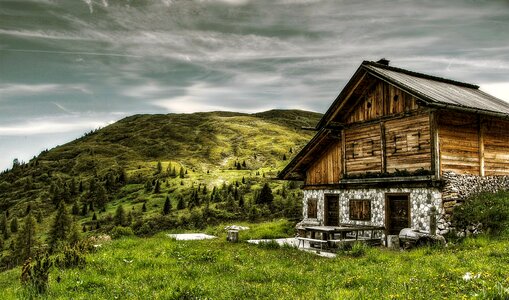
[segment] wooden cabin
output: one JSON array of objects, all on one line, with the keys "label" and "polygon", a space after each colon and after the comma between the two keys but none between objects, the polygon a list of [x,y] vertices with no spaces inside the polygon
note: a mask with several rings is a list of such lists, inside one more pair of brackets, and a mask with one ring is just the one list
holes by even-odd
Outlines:
[{"label": "wooden cabin", "polygon": [[[430,232],[430,214],[438,214],[439,223],[439,233],[446,233],[448,216],[457,202],[471,190],[482,190],[486,180],[497,182],[496,176],[509,175],[509,104],[482,91],[475,85],[432,76],[389,66],[387,59],[376,62],[364,61],[316,126],[317,133],[311,140],[280,173],[279,179],[304,181],[303,223],[313,225],[327,225],[348,224],[384,226],[387,234],[398,234],[402,228],[412,228]],[[450,186],[459,181],[464,182],[461,187]]]}]

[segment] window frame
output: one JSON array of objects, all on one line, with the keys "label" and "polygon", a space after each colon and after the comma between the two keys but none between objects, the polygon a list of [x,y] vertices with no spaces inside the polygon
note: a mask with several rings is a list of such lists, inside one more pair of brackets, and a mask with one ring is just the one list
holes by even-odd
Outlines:
[{"label": "window frame", "polygon": [[[349,220],[356,221],[371,221],[372,214],[371,209],[371,202],[373,202],[369,199],[349,199]],[[353,207],[354,203],[360,203],[356,205],[360,205],[361,209],[364,210],[364,204],[367,203],[367,207],[368,209],[367,213],[361,211],[359,217],[359,213],[355,214],[354,213],[355,208]]]}]

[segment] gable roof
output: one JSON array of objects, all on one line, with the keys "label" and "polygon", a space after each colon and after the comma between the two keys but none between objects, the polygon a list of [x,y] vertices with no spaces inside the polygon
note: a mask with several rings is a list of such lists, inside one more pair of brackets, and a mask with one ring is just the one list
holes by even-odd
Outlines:
[{"label": "gable roof", "polygon": [[368,61],[364,61],[317,125],[317,129],[321,128],[329,122],[335,114],[340,105],[347,101],[351,89],[356,89],[355,85],[358,80],[362,80],[362,74],[368,74],[393,85],[423,101],[426,105],[459,110],[469,110],[476,113],[494,115],[502,117],[509,117],[509,103],[481,91],[477,85],[452,80],[420,73],[398,68],[375,62]]},{"label": "gable roof", "polygon": [[389,83],[414,96],[428,106],[456,110],[469,111],[473,113],[485,114],[500,117],[509,118],[509,103],[481,91],[477,85],[452,80],[411,71],[390,66],[386,64],[364,60],[316,126],[317,134],[292,160],[278,175],[278,179],[302,179],[304,170],[313,160],[320,151],[320,145],[327,145],[330,140],[330,129],[326,126],[332,123],[335,117],[357,91],[367,88],[369,84],[367,75]]}]

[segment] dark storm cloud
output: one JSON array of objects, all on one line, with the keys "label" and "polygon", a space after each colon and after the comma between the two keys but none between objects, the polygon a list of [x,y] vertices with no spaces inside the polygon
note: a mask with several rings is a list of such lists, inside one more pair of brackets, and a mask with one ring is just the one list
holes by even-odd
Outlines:
[{"label": "dark storm cloud", "polygon": [[[75,1],[53,0],[25,1],[0,1],[0,133],[4,153],[14,144],[4,139],[31,135],[39,144],[25,146],[31,157],[34,148],[45,148],[53,145],[51,136],[47,136],[43,145],[37,137],[54,134],[55,141],[66,134],[78,136],[84,131],[134,113],[156,113],[225,110],[252,112],[273,108],[296,108],[324,111],[363,60],[391,59],[393,65],[478,84],[508,100],[509,41],[509,6],[507,1],[481,1],[465,0],[443,1],[369,1],[309,0],[164,0],[157,1],[123,0],[91,0]],[[4,160],[0,167],[8,166]]]}]

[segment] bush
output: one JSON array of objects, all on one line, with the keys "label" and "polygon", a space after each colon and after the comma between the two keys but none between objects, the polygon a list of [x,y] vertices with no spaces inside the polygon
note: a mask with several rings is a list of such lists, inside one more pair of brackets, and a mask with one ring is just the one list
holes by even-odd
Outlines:
[{"label": "bush", "polygon": [[134,234],[133,230],[129,227],[125,227],[117,226],[113,228],[109,233],[112,238],[115,239],[126,236],[133,236]]},{"label": "bush", "polygon": [[500,192],[496,193],[483,193],[470,197],[461,205],[454,208],[452,219],[453,226],[454,226],[459,230],[465,230],[469,227],[473,226],[483,230],[487,233],[493,235],[498,235],[506,228],[509,223],[509,206],[507,205],[509,200],[509,192]]},{"label": "bush", "polygon": [[48,285],[49,273],[53,263],[48,254],[49,253],[40,253],[35,256],[34,261],[30,258],[25,262],[22,268],[21,278],[21,283],[25,286],[33,289],[38,293],[44,293],[47,289]]},{"label": "bush", "polygon": [[361,242],[355,242],[352,247],[351,251],[350,252],[350,256],[355,257],[359,257],[364,256],[366,252],[368,247],[365,243]]},{"label": "bush", "polygon": [[55,265],[60,268],[63,269],[77,267],[84,267],[86,263],[85,255],[87,251],[83,251],[78,245],[72,246],[66,245],[63,250],[55,259]]}]

